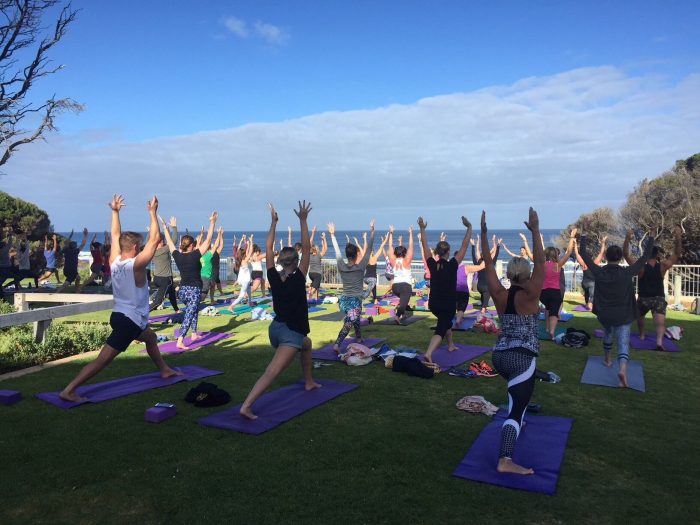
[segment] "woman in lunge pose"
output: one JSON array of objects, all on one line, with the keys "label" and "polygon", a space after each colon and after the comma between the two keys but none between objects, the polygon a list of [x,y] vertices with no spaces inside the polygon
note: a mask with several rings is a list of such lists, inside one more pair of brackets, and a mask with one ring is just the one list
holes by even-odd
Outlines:
[{"label": "woman in lunge pose", "polygon": [[306,292],[306,276],[309,266],[310,243],[307,220],[312,205],[299,201],[299,210],[294,210],[300,221],[302,253],[301,261],[293,247],[286,247],[281,250],[277,261],[283,269],[279,271],[275,268],[274,253],[275,232],[278,216],[273,206],[269,204],[271,215],[271,223],[266,242],[266,261],[267,275],[273,299],[274,310],[276,315],[269,328],[269,340],[276,353],[264,373],[258,380],[241,406],[239,411],[242,416],[252,419],[258,418],[252,411],[252,405],[287,367],[300,351],[306,391],[322,386],[313,380],[311,354],[312,342],[307,336],[310,330],[309,325]]}]

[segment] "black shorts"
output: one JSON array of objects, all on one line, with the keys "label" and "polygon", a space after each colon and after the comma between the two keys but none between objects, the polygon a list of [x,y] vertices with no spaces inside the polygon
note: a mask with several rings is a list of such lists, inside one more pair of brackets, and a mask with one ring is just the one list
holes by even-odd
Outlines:
[{"label": "black shorts", "polygon": [[456,291],[456,311],[465,311],[467,306],[468,306],[470,297],[468,292],[464,292]]},{"label": "black shorts", "polygon": [[93,263],[90,267],[91,273],[96,274],[98,275],[102,273],[103,269],[103,265]]},{"label": "black shorts", "polygon": [[209,278],[206,278],[202,277],[202,293],[206,295],[209,291],[211,287],[214,283],[213,279]]},{"label": "black shorts", "polygon": [[110,324],[112,331],[106,342],[110,346],[119,352],[125,351],[131,343],[145,331],[125,315],[119,312],[112,312],[110,319]]},{"label": "black shorts", "polygon": [[257,279],[262,280],[263,278],[263,272],[261,271],[252,271],[251,274],[251,281],[253,281]]},{"label": "black shorts", "polygon": [[550,288],[541,290],[540,300],[545,307],[547,311],[549,316],[557,316],[558,318],[560,308],[563,302],[561,291],[558,289],[553,289]]},{"label": "black shorts", "polygon": [[322,276],[320,273],[312,272],[308,274],[311,281],[311,287],[315,289],[319,289],[321,284]]},{"label": "black shorts", "polygon": [[71,271],[73,270],[66,271],[64,268],[64,273],[65,281],[70,284],[76,280],[78,276],[78,272],[76,271]]},{"label": "black shorts", "polygon": [[639,315],[643,317],[650,311],[654,314],[666,315],[667,302],[664,297],[659,296],[657,297],[639,297],[637,301],[637,306],[639,311]]}]

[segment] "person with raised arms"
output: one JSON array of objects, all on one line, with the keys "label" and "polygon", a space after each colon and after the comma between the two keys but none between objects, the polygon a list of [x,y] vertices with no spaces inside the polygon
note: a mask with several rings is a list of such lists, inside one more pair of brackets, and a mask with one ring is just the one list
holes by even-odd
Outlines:
[{"label": "person with raised arms", "polygon": [[63,270],[65,279],[62,285],[57,289],[57,293],[61,293],[71,284],[75,282],[77,287],[76,291],[80,290],[81,279],[78,270],[79,256],[87,242],[88,232],[87,228],[83,228],[83,235],[80,246],[72,239],[73,231],[65,242],[63,250],[64,260],[64,266]]},{"label": "person with raised arms", "polygon": [[[380,240],[382,240],[380,247],[376,251],[371,249],[369,259],[365,271],[363,282],[368,286],[363,296],[363,300],[367,299],[372,294],[374,304],[378,304],[377,289],[376,287],[378,278],[376,269],[378,260],[380,254],[384,253],[384,247],[388,239],[388,235]],[[366,237],[365,239],[365,245],[366,243]]]},{"label": "person with raised arms", "polygon": [[395,323],[401,324],[412,315],[409,304],[412,293],[412,288],[413,280],[411,268],[411,262],[413,258],[414,244],[412,225],[408,230],[409,236],[408,249],[402,245],[402,238],[399,238],[399,245],[389,252],[390,262],[393,272],[394,277],[392,281],[391,291],[399,297],[399,303],[395,310]]},{"label": "person with raised arms", "polygon": [[[665,323],[667,305],[663,280],[666,273],[680,258],[682,250],[682,229],[678,224],[674,230],[674,251],[672,255],[663,259],[663,251],[658,247],[654,246],[650,257],[638,274],[638,293],[637,306],[639,311],[637,320],[640,339],[645,340],[645,316],[651,310],[656,330],[656,340],[657,350],[664,351],[663,340],[666,328]],[[633,233],[630,229],[627,233],[623,247],[623,254],[626,261],[630,266],[636,264],[636,259],[630,255],[629,246]]]},{"label": "person with raised arms", "polygon": [[530,207],[528,220],[525,224],[532,234],[534,251],[533,256],[534,266],[531,273],[529,261],[522,257],[515,257],[508,262],[506,273],[511,285],[509,289],[505,289],[498,278],[488,244],[486,214],[482,211],[481,224],[481,240],[487,280],[490,293],[493,298],[501,323],[501,330],[492,353],[493,368],[507,381],[509,407],[507,416],[502,427],[497,472],[525,475],[533,474],[534,470],[514,463],[512,459],[514,448],[523,424],[524,415],[534,389],[536,362],[539,351],[538,329],[539,299],[544,277],[544,257],[543,246],[539,238],[539,219],[535,210]]},{"label": "person with raised arms", "polygon": [[317,300],[319,300],[319,295],[322,279],[322,259],[326,254],[328,250],[328,246],[325,232],[321,232],[321,237],[322,245],[320,249],[317,245],[313,244],[313,233],[310,241],[312,245],[310,255],[309,272],[308,276],[310,280],[308,299],[311,300],[315,294]]},{"label": "person with raised arms", "polygon": [[[236,263],[237,279],[240,289],[238,297],[232,301],[228,309],[229,312],[234,313],[234,308],[246,299],[250,306],[252,302],[251,297],[252,294],[251,289],[251,267],[250,263],[253,250],[253,234],[251,234],[250,239],[246,241],[246,237],[244,234],[241,240],[236,253]],[[244,241],[246,246],[243,247]]]},{"label": "person with raised arms", "polygon": [[[177,294],[173,280],[172,265],[172,260],[169,248],[165,242],[165,238],[162,237],[156,250],[153,260],[152,283],[155,288],[155,292],[151,298],[149,307],[151,311],[157,309],[164,301],[166,294],[168,295],[171,306],[175,312],[179,312],[179,307],[177,303]],[[178,238],[177,221],[175,217],[171,217],[169,222],[170,232],[168,225],[164,225],[164,231],[166,229],[175,243]]]},{"label": "person with raised arms", "polygon": [[550,246],[544,250],[545,258],[545,275],[541,292],[540,301],[545,306],[545,317],[546,329],[552,339],[554,339],[560,311],[563,301],[565,286],[562,286],[562,281],[564,276],[563,269],[573,251],[577,228],[572,228],[566,252],[562,257],[559,257],[559,251],[554,247]]},{"label": "person with raised arms", "polygon": [[[481,309],[481,313],[485,315],[487,313],[489,304],[491,300],[489,290],[485,276],[485,271],[483,268],[483,258],[481,251],[479,236],[477,234],[477,244],[472,243],[471,251],[472,255],[472,261],[474,266],[481,266],[482,269],[477,271],[477,290],[480,295]],[[496,237],[494,234],[490,253],[494,264],[494,266],[498,258],[500,250],[500,246],[497,242]]]},{"label": "person with raised arms", "polygon": [[115,195],[109,205],[112,213],[111,225],[112,239],[119,241],[112,245],[109,261],[111,267],[114,307],[110,319],[112,331],[95,360],[84,367],[72,381],[60,392],[60,398],[66,401],[82,402],[87,400],[76,394],[75,390],[105,368],[117,355],[125,350],[135,340],[145,343],[148,354],[160,372],[162,379],[182,374],[169,367],[163,360],[158,347],[156,334],[148,327],[149,305],[149,288],[146,275],[146,269],[153,257],[160,239],[160,234],[157,215],[158,201],[155,196],[147,204],[150,219],[149,238],[142,248],[142,234],[121,231],[119,212],[125,204],[122,195]]},{"label": "person with raised arms", "polygon": [[274,251],[275,232],[278,219],[277,212],[272,204],[268,204],[271,214],[271,223],[266,242],[266,261],[267,275],[273,299],[275,318],[271,323],[268,331],[271,345],[275,350],[275,354],[263,374],[257,381],[239,409],[241,416],[251,419],[257,419],[251,408],[254,403],[289,365],[299,352],[306,390],[312,390],[322,386],[313,380],[311,351],[312,343],[308,336],[310,332],[306,294],[306,276],[309,265],[310,243],[307,219],[312,203],[299,202],[299,209],[294,211],[300,221],[302,252],[301,261],[293,247],[286,247],[281,250],[277,261],[283,269],[279,271],[275,268]]},{"label": "person with raised arms", "polygon": [[44,269],[39,279],[39,286],[49,281],[50,277],[55,274],[56,280],[58,284],[61,284],[60,276],[56,268],[56,255],[58,248],[57,234],[52,234],[52,243],[49,243],[48,236],[45,236],[43,256],[44,254],[45,264]]},{"label": "person with raised arms", "polygon": [[347,262],[343,260],[335,234],[335,227],[333,223],[328,223],[328,229],[335,252],[337,265],[343,287],[338,303],[339,307],[345,314],[344,320],[333,347],[334,352],[339,352],[341,344],[353,328],[357,342],[362,342],[360,326],[362,307],[362,300],[366,297],[363,288],[363,281],[365,272],[373,246],[374,238],[374,219],[370,223],[370,235],[368,247],[362,259],[358,261],[358,246],[351,243],[347,244],[345,250]]},{"label": "person with raised arms", "polygon": [[434,257],[428,246],[426,229],[428,224],[420,216],[417,222],[420,229],[420,236],[422,253],[428,254],[425,260],[431,275],[431,283],[429,301],[430,312],[438,318],[436,327],[425,354],[425,360],[432,363],[431,354],[438,348],[444,338],[448,340],[448,352],[456,349],[452,336],[452,325],[455,314],[456,300],[457,271],[466,253],[472,233],[472,224],[462,215],[462,223],[467,229],[459,250],[456,255],[448,260],[451,250],[449,243],[442,240],[436,244]]},{"label": "person with raised arms", "polygon": [[202,296],[201,301],[204,302],[208,293],[210,296],[212,306],[214,303],[214,294],[215,286],[213,260],[214,254],[219,245],[222,241],[223,233],[221,226],[218,230],[216,240],[210,244],[209,249],[203,251],[200,259],[201,267],[200,275],[202,280]]},{"label": "person with raised arms", "polygon": [[[197,247],[195,249],[195,239],[189,234],[182,236],[179,251],[176,247],[163,218],[161,218],[168,247],[180,273],[180,284],[178,298],[185,305],[184,315],[176,345],[180,349],[185,350],[189,349],[184,343],[184,339],[190,329],[192,330],[191,341],[193,342],[200,338],[197,331],[199,308],[202,296],[201,261],[202,252],[207,252],[210,246],[218,216],[218,212],[214,211],[209,219],[210,224],[206,238],[197,243]],[[199,237],[204,237],[201,233]]]},{"label": "person with raised arms", "polygon": [[[574,252],[576,259],[580,266],[583,272],[581,286],[584,291],[584,302],[586,307],[589,311],[592,310],[595,287],[595,277],[584,261],[580,254],[578,243],[574,242]],[[594,261],[596,265],[600,265],[604,258],[606,247],[607,235],[602,238],[600,250]]]}]

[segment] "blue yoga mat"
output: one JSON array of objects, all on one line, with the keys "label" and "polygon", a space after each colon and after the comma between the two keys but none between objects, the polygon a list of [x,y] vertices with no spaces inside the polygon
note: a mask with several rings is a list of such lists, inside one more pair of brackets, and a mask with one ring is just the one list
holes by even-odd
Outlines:
[{"label": "blue yoga mat", "polygon": [[253,405],[252,410],[259,418],[250,420],[240,415],[239,410],[241,405],[201,418],[197,422],[202,425],[256,435],[266,432],[299,415],[350,391],[357,389],[358,385],[344,383],[323,379],[316,379],[323,387],[308,391],[304,390],[304,381],[298,382],[267,393],[260,397]]},{"label": "blue yoga mat", "polygon": [[500,473],[496,470],[501,439],[501,428],[507,414],[501,409],[489,424],[481,432],[465,457],[453,472],[453,476],[515,489],[554,495],[569,435],[573,422],[571,418],[525,415],[526,426],[522,429],[515,447],[513,458],[514,462],[534,470],[534,474],[527,476]]},{"label": "blue yoga mat", "polygon": [[[619,380],[618,376],[619,366],[616,358],[613,359],[613,364],[610,368],[603,365],[603,356],[588,356],[588,360],[581,379],[581,383],[618,388],[619,386]],[[645,392],[645,384],[642,363],[637,361],[629,360],[627,367],[627,381],[630,388],[643,392]]]}]

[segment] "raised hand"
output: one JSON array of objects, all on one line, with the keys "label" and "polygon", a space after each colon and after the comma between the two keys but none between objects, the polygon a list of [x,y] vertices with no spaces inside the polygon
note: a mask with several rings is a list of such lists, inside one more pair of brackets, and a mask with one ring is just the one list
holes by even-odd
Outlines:
[{"label": "raised hand", "polygon": [[114,211],[118,211],[123,207],[126,205],[123,196],[121,195],[114,194],[113,198],[108,204],[109,207]]},{"label": "raised hand", "polygon": [[321,238],[325,240],[326,238],[326,232],[321,232]]},{"label": "raised hand", "polygon": [[578,229],[574,227],[571,231],[570,234],[571,237],[574,238],[576,237],[578,230]]},{"label": "raised hand", "polygon": [[427,224],[422,217],[419,216],[417,222],[418,225],[421,231],[423,231],[427,228]]},{"label": "raised hand", "polygon": [[395,226],[391,225],[389,227],[389,233],[393,234],[394,232],[394,227]]},{"label": "raised hand", "polygon": [[409,235],[412,235],[413,233],[413,228],[411,224],[408,229]]},{"label": "raised hand", "polygon": [[292,231],[292,227],[290,226],[288,226],[288,233],[290,233],[291,235]]},{"label": "raised hand", "polygon": [[350,238],[348,234],[345,234],[347,244],[350,244]]},{"label": "raised hand", "polygon": [[84,228],[83,230],[83,234],[86,238],[88,236],[88,232],[89,233],[87,228]]},{"label": "raised hand", "polygon": [[210,222],[210,223],[214,223],[217,221],[218,217],[218,213],[217,211],[213,211],[209,218]]},{"label": "raised hand", "polygon": [[680,225],[676,225],[674,228],[674,236],[676,239],[680,239],[682,236],[682,232],[683,234],[682,228]]},{"label": "raised hand", "polygon": [[[278,221],[278,215],[272,203],[268,202],[268,206],[270,210],[271,214],[271,221],[275,223]],[[246,237],[245,233],[242,237],[244,240]],[[291,230],[291,225],[289,228],[290,232]]]},{"label": "raised hand", "polygon": [[472,225],[468,219],[464,216],[461,217],[462,223],[466,228],[471,228],[472,226]]},{"label": "raised hand", "polygon": [[602,244],[606,244],[608,237],[609,236],[603,236],[602,240]]},{"label": "raised hand", "polygon": [[298,201],[299,210],[294,210],[294,212],[300,220],[306,220],[310,211],[312,210],[310,201],[307,205],[306,200],[302,201]]},{"label": "raised hand", "polygon": [[527,222],[524,222],[525,226],[531,231],[538,230],[539,228],[539,220],[538,215],[534,208],[530,207],[529,210],[529,217]]},{"label": "raised hand", "polygon": [[470,239],[470,244],[473,246],[475,246],[475,242],[474,239]]},{"label": "raised hand", "polygon": [[177,227],[177,221],[175,216],[171,216],[169,223],[170,227],[175,228]]},{"label": "raised hand", "polygon": [[158,200],[155,194],[151,200],[147,202],[147,210],[152,213],[157,213],[158,205]]},{"label": "raised hand", "polygon": [[446,232],[441,232],[440,237],[440,241],[446,241],[447,237],[445,233]]},{"label": "raised hand", "polygon": [[335,227],[334,223],[331,222],[327,224],[328,231],[330,235],[334,235],[335,233]]}]

